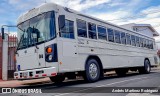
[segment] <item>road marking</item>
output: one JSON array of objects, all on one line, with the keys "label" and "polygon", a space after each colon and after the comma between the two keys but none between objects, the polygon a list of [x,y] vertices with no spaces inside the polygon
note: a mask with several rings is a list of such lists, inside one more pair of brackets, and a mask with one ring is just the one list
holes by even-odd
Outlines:
[{"label": "road marking", "polygon": [[95,86],[98,87],[102,87],[112,85],[125,82],[130,81],[141,79],[147,78],[149,77],[144,77],[140,78],[137,78],[126,80],[121,81],[117,82],[110,83],[105,85]]},{"label": "road marking", "polygon": [[148,93],[130,93],[125,96],[160,96],[158,95],[152,95]]},{"label": "road marking", "polygon": [[[95,88],[98,87],[102,87],[116,84],[125,82],[137,80],[147,78],[149,77],[140,77],[142,78],[137,78],[126,80],[121,81],[117,82],[110,83],[105,85],[96,86]],[[84,91],[92,89],[95,89],[93,88],[88,88],[80,90],[79,90],[68,93],[66,93],[55,95],[53,96],[61,96],[70,94]]]}]

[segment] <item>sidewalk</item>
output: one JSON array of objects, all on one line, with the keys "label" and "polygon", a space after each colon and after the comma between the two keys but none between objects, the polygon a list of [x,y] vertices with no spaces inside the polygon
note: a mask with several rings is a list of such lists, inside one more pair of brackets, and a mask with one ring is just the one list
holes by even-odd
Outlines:
[{"label": "sidewalk", "polygon": [[51,82],[49,78],[42,78],[44,79],[40,79],[28,80],[20,81],[16,80],[12,80],[6,81],[0,80],[0,87],[20,87],[33,84],[38,84],[47,83]]}]

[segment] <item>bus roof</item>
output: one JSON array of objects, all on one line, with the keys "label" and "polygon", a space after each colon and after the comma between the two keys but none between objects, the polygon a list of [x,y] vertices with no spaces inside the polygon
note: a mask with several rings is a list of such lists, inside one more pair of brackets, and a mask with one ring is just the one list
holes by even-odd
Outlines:
[{"label": "bus roof", "polygon": [[139,33],[135,31],[130,30],[117,25],[106,21],[104,21],[95,17],[84,14],[81,13],[69,8],[63,7],[61,6],[54,3],[45,3],[32,9],[28,11],[27,12],[20,15],[17,21],[17,25],[34,17],[45,12],[51,11],[55,10],[53,11],[59,11],[57,10],[61,7],[62,8],[64,8],[65,11],[73,13],[77,15],[85,17],[99,22],[110,25],[114,27],[120,28],[120,29],[128,31],[132,33],[134,33],[140,35],[141,35],[148,38],[153,39],[153,38],[141,33]]}]

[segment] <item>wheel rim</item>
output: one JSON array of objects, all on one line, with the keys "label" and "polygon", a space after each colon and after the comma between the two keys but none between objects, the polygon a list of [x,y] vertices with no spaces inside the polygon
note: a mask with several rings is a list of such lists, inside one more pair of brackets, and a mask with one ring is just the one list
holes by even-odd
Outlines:
[{"label": "wheel rim", "polygon": [[97,77],[98,73],[98,69],[95,63],[91,63],[93,64],[90,64],[89,69],[89,73],[91,78],[93,79]]},{"label": "wheel rim", "polygon": [[150,66],[148,61],[146,61],[146,68],[147,72],[150,72]]}]

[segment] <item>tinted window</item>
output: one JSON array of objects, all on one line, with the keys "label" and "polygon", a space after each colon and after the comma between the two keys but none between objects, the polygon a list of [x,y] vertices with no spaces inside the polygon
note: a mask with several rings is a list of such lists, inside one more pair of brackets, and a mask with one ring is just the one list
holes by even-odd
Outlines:
[{"label": "tinted window", "polygon": [[130,34],[126,34],[127,44],[130,45],[131,45],[131,38]]},{"label": "tinted window", "polygon": [[135,36],[133,35],[131,35],[132,45],[132,46],[136,46],[135,40]]},{"label": "tinted window", "polygon": [[74,22],[73,21],[65,20],[65,26],[61,31],[61,35],[60,33],[61,37],[74,39]]},{"label": "tinted window", "polygon": [[146,48],[149,48],[149,40],[146,40]]},{"label": "tinted window", "polygon": [[143,47],[144,47],[148,46],[146,44],[146,39],[143,39]]},{"label": "tinted window", "polygon": [[143,47],[143,38],[138,39],[140,40],[140,47]]},{"label": "tinted window", "polygon": [[93,39],[97,39],[96,30],[96,25],[92,23],[88,23],[88,26],[89,38]]},{"label": "tinted window", "polygon": [[139,47],[140,47],[139,37],[137,35],[136,37],[136,46]]},{"label": "tinted window", "polygon": [[114,42],[114,34],[113,29],[107,29],[108,31],[108,41],[113,42]]},{"label": "tinted window", "polygon": [[78,36],[81,37],[87,37],[87,33],[86,22],[82,20],[77,20],[77,28]]},{"label": "tinted window", "polygon": [[126,44],[126,36],[124,32],[122,32],[121,35],[121,42],[122,44]]},{"label": "tinted window", "polygon": [[98,28],[98,38],[101,39],[106,40],[106,35],[107,37],[106,32],[106,28],[98,26],[97,30]]},{"label": "tinted window", "polygon": [[117,43],[121,43],[120,38],[120,32],[115,30],[115,42]]},{"label": "tinted window", "polygon": [[150,49],[153,49],[153,41],[150,41]]}]

